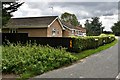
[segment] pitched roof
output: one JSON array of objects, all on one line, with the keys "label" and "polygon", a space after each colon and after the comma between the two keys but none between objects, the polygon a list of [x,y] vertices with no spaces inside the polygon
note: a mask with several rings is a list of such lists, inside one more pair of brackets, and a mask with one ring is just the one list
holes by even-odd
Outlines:
[{"label": "pitched roof", "polygon": [[64,28],[66,28],[70,30],[79,30],[84,33],[86,33],[86,29],[81,26],[75,26],[71,25],[68,23],[62,22]]},{"label": "pitched roof", "polygon": [[31,17],[17,18],[13,18],[8,22],[7,27],[8,28],[12,28],[10,27],[15,28],[45,28],[49,26],[54,20],[57,20],[55,19],[59,17],[57,16],[44,16],[42,17]]},{"label": "pitched roof", "polygon": [[75,29],[75,26],[68,24],[69,23],[62,22],[62,23],[65,28],[71,29]]},{"label": "pitched roof", "polygon": [[84,33],[86,33],[86,29],[81,26],[76,27],[75,29],[79,30]]}]

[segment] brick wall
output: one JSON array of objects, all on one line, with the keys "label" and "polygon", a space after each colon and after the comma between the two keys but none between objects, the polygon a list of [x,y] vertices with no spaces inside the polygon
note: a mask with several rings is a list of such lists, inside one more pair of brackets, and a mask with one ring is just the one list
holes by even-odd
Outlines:
[{"label": "brick wall", "polygon": [[47,29],[45,28],[40,29],[38,28],[31,28],[33,29],[27,28],[29,29],[18,29],[18,33],[28,33],[28,37],[47,37]]},{"label": "brick wall", "polygon": [[[59,23],[57,19],[47,30],[47,37],[62,37],[62,28]],[[54,28],[55,30],[55,35],[53,36],[52,32]]]}]

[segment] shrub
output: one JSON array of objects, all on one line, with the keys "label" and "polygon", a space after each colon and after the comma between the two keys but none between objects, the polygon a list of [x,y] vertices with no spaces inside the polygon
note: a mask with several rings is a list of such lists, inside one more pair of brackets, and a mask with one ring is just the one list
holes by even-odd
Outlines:
[{"label": "shrub", "polygon": [[[56,49],[49,46],[37,46],[37,44],[23,44],[25,45],[17,44],[10,44],[2,46],[2,72],[7,73],[24,74],[24,76],[27,76],[41,74],[47,71],[58,68],[64,65],[69,64],[77,60],[78,58],[73,55],[72,55],[63,48],[59,49]],[[80,37],[72,38],[72,49],[70,49],[71,51],[78,52],[88,49],[93,49],[105,44],[109,43],[115,40],[115,36],[110,36],[110,35],[108,36],[98,36]],[[28,73],[30,74],[27,74]]]},{"label": "shrub", "polygon": [[19,44],[16,45],[11,44],[9,45],[2,46],[2,51],[3,49],[2,54],[2,72],[6,73],[10,73],[21,74],[32,72],[34,74],[40,74],[45,72],[59,67],[64,65],[72,63],[72,62],[77,60],[77,58],[72,55],[64,49],[56,49],[49,46],[41,46],[31,45],[27,44],[26,46],[21,46],[23,45]]},{"label": "shrub", "polygon": [[93,49],[105,44],[109,43],[115,40],[115,36],[89,36],[85,37],[79,37],[73,38],[73,45],[72,49],[69,50],[71,51],[78,52],[88,49]]}]

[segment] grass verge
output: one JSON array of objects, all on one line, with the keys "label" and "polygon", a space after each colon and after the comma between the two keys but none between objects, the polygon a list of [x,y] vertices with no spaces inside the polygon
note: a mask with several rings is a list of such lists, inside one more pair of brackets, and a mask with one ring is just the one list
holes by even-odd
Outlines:
[{"label": "grass verge", "polygon": [[99,47],[95,49],[91,49],[83,51],[77,54],[72,54],[79,59],[79,60],[91,55],[99,52],[109,48],[112,46],[114,46],[118,41],[116,38],[114,41],[110,43]]}]

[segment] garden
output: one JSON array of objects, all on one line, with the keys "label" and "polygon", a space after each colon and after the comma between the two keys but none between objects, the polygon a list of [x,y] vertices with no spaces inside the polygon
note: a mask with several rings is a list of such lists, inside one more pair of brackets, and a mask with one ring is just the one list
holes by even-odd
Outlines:
[{"label": "garden", "polygon": [[113,35],[101,35],[101,36],[79,37],[74,37],[73,36],[74,40],[72,43],[72,47],[73,47],[71,51],[69,53],[66,48],[55,48],[51,47],[48,45],[44,46],[40,45],[35,44],[37,43],[31,44],[26,43],[25,45],[19,44],[21,43],[16,44],[12,44],[10,43],[7,45],[2,46],[2,72],[6,74],[8,74],[12,73],[18,75],[22,78],[29,78],[34,76],[39,75],[51,70],[59,68],[63,66],[67,66],[75,62],[80,59],[84,58],[92,54],[96,53],[100,51],[108,48],[112,46],[117,43],[117,41]]}]

